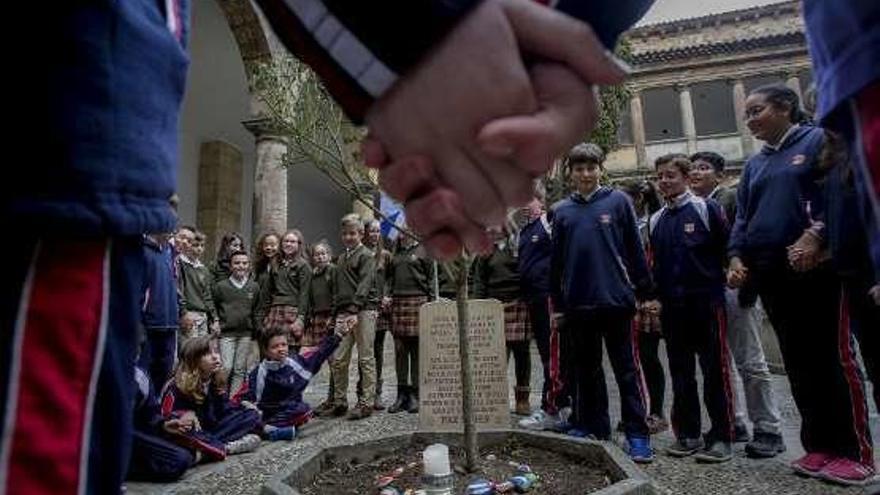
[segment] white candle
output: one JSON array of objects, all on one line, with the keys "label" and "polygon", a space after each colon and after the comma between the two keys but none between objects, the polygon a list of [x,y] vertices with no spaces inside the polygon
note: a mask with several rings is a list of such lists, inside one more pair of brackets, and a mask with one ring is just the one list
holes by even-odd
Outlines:
[{"label": "white candle", "polygon": [[449,458],[449,449],[445,444],[431,444],[423,451],[424,475],[431,475],[440,476],[449,474],[451,472]]}]

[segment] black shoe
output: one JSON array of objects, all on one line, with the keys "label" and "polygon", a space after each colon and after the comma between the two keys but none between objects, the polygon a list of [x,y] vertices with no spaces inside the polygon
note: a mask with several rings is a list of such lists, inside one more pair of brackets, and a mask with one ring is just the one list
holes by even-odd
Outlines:
[{"label": "black shoe", "polygon": [[348,414],[346,419],[352,421],[360,420],[368,417],[372,415],[373,409],[371,405],[364,403],[360,403],[351,410]]},{"label": "black shoe", "polygon": [[708,463],[718,463],[730,461],[732,458],[732,447],[731,443],[718,441],[715,441],[695,455],[695,459],[698,461]]},{"label": "black shoe", "polygon": [[786,448],[781,435],[777,434],[760,432],[755,432],[754,438],[746,445],[745,450],[748,457],[755,458],[770,458],[774,457],[780,453],[785,452]]},{"label": "black shoe", "polygon": [[694,454],[704,448],[704,441],[700,438],[689,439],[687,438],[681,438],[676,440],[674,444],[666,448],[666,453],[674,457],[686,457]]},{"label": "black shoe", "polygon": [[348,411],[348,404],[338,404],[331,410],[330,416],[336,417],[340,417],[345,415]]},{"label": "black shoe", "polygon": [[395,401],[388,409],[388,413],[396,413],[408,410],[410,401],[408,389],[405,387],[399,387],[397,392],[397,396]]},{"label": "black shoe", "polygon": [[411,393],[409,396],[409,403],[406,409],[408,413],[414,414],[419,412],[419,400],[417,394]]},{"label": "black shoe", "polygon": [[746,425],[741,423],[736,423],[734,427],[734,443],[745,443],[750,442],[751,438],[748,429]]}]

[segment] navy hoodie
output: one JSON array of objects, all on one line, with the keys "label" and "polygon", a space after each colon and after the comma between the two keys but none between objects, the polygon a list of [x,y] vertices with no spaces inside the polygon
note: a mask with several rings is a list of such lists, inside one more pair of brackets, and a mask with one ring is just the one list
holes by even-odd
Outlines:
[{"label": "navy hoodie", "polygon": [[818,159],[825,140],[823,129],[811,126],[800,126],[792,130],[784,140],[778,150],[766,145],[760,152],[749,159],[744,168],[737,191],[737,211],[728,248],[729,257],[737,256],[745,259],[747,263],[758,267],[785,266],[787,262],[787,247],[795,242],[814,221],[822,221],[824,201],[817,180],[822,175],[818,168]]},{"label": "navy hoodie", "polygon": [[557,204],[554,212],[551,271],[551,294],[555,308],[560,311],[605,309],[609,308],[633,310],[637,293],[640,300],[651,296],[652,284],[641,239],[638,231],[636,215],[628,198],[623,192],[600,186],[587,200],[576,193]]},{"label": "navy hoodie", "polygon": [[146,299],[143,314],[143,324],[146,329],[168,331],[177,330],[179,322],[177,287],[174,277],[175,276],[172,249],[168,243],[162,246],[149,237],[144,236],[144,249],[146,264]]},{"label": "navy hoodie", "polygon": [[653,275],[659,297],[664,304],[699,302],[719,302],[724,300],[726,248],[728,237],[728,226],[721,206],[713,200],[700,198],[690,191],[686,191],[672,203],[668,204],[652,215],[649,222],[651,250],[653,254]]},{"label": "navy hoodie", "polygon": [[530,297],[546,297],[550,291],[550,265],[552,253],[551,227],[549,213],[534,220],[522,228],[519,235],[518,250],[519,271],[523,296]]}]

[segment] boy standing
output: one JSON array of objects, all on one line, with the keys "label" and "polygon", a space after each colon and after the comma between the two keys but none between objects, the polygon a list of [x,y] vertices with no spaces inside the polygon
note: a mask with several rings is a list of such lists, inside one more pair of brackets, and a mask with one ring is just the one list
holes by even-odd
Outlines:
[{"label": "boy standing", "polygon": [[622,418],[627,440],[626,451],[635,462],[651,462],[654,458],[646,421],[647,402],[643,378],[637,359],[637,350],[631,323],[636,306],[636,297],[643,299],[652,291],[652,283],[636,224],[635,212],[625,194],[599,184],[604,154],[597,145],[581,143],[570,151],[565,163],[574,191],[571,196],[558,204],[554,211],[550,288],[557,320],[564,318],[565,346],[571,348],[563,363],[570,381],[573,399],[572,434],[608,439],[611,434],[605,378],[602,369],[602,344],[604,340],[620,391]]},{"label": "boy standing", "polygon": [[179,259],[179,277],[178,281],[180,298],[181,326],[185,339],[190,337],[206,335],[210,331],[218,331],[216,312],[211,292],[211,282],[212,278],[208,268],[200,259],[204,251],[205,235],[188,227],[182,229],[192,233],[192,240],[186,245],[177,244],[180,250]]},{"label": "boy standing", "polygon": [[[772,457],[786,450],[781,434],[781,417],[772,390],[771,377],[759,335],[760,323],[756,294],[750,297],[739,289],[726,287],[725,292],[727,319],[727,341],[742,383],[738,385],[745,391],[745,405],[754,427],[753,436],[750,441],[745,419],[746,415],[741,403],[735,400],[735,420],[734,432],[736,441],[749,441],[745,449],[750,457],[764,458]],[[692,192],[701,197],[715,200],[723,208],[728,224],[736,217],[736,190],[720,185],[725,166],[725,159],[715,152],[700,152],[691,156],[692,166],[689,178]]]},{"label": "boy standing", "polygon": [[[666,155],[656,160],[659,188],[666,202],[665,206],[651,216],[649,224],[654,276],[662,308],[661,322],[666,342],[674,393],[672,420],[677,440],[667,451],[670,455],[682,457],[697,454],[697,459],[706,462],[724,462],[732,459],[733,425],[733,403],[726,335],[726,318],[724,310],[725,257],[728,229],[722,208],[713,200],[705,200],[693,194],[687,187],[691,164],[685,155]],[[712,424],[704,445],[701,428],[701,415],[695,370],[695,355],[699,356],[704,386],[703,399]]]},{"label": "boy standing", "polygon": [[370,293],[373,288],[373,281],[376,259],[373,252],[362,243],[364,225],[358,214],[348,214],[341,219],[341,238],[344,249],[337,261],[333,310],[338,330],[341,326],[347,326],[354,329],[343,337],[339,347],[333,355],[331,364],[334,382],[334,404],[333,415],[340,416],[347,411],[348,373],[352,347],[357,346],[359,368],[362,375],[362,395],[360,400],[349,414],[348,419],[354,420],[366,418],[372,414],[375,400],[375,384],[376,378],[375,359],[373,351],[377,314],[376,305],[371,300]]},{"label": "boy standing", "polygon": [[235,392],[241,384],[246,376],[251,349],[251,342],[256,329],[255,316],[255,301],[259,288],[257,284],[249,275],[250,265],[248,253],[239,250],[230,256],[231,276],[219,282],[213,287],[213,299],[216,304],[220,330],[220,348],[222,362],[229,372],[229,390]]}]

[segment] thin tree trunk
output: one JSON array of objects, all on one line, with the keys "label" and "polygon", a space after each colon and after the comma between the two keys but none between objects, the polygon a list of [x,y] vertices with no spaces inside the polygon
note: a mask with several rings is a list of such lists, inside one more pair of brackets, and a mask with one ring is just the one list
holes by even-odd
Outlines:
[{"label": "thin tree trunk", "polygon": [[457,300],[461,373],[463,419],[466,461],[466,469],[470,472],[476,471],[478,455],[478,446],[473,404],[473,390],[472,371],[468,330],[468,276],[470,261],[466,256],[464,263],[458,278],[458,287]]}]

